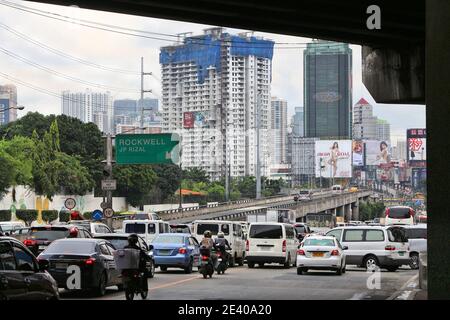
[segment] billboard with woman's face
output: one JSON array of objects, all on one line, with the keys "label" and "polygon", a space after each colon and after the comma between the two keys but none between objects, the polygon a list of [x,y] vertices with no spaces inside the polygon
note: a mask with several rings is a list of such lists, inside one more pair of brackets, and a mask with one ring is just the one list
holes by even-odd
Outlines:
[{"label": "billboard with woman's face", "polygon": [[391,157],[389,149],[389,145],[387,141],[367,140],[369,141],[365,141],[366,162],[366,166],[376,166],[385,164],[389,164],[391,161]]},{"label": "billboard with woman's face", "polygon": [[352,149],[353,157],[352,155],[353,161],[353,166],[364,166],[364,145],[363,141],[359,140],[355,140],[353,141],[352,142]]},{"label": "billboard with woman's face", "polygon": [[316,163],[315,173],[316,177],[333,178],[352,178],[352,140],[321,140],[315,142],[315,165]]}]

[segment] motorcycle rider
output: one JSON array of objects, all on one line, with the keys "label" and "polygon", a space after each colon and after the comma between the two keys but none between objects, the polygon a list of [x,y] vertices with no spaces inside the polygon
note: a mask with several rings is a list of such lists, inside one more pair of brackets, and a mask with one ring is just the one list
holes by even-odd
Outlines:
[{"label": "motorcycle rider", "polygon": [[151,260],[147,253],[137,245],[138,241],[138,237],[136,234],[132,234],[128,236],[128,245],[125,246],[124,249],[134,249],[139,250],[140,254],[139,263],[139,269],[138,269],[140,273],[143,273],[142,283],[143,287],[142,290],[144,291],[148,291],[148,272],[146,266],[146,262]]},{"label": "motorcycle rider", "polygon": [[214,241],[212,239],[212,235],[211,231],[207,230],[204,233],[204,237],[200,243],[200,247],[203,249],[208,249],[210,253],[210,256],[212,260],[214,268],[216,268],[217,260],[217,255],[211,251],[214,250],[212,249],[217,250],[217,248]]},{"label": "motorcycle rider", "polygon": [[217,237],[214,242],[215,242],[215,245],[222,254],[222,255],[225,259],[225,261],[228,261],[230,254],[225,250],[231,250],[231,248],[226,238],[225,240],[224,234],[222,231],[220,232],[218,232]]}]

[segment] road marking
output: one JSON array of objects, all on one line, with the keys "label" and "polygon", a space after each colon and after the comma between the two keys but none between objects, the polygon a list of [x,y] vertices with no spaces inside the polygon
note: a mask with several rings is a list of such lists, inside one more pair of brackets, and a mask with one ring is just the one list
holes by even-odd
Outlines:
[{"label": "road marking", "polygon": [[195,279],[199,279],[199,277],[197,276],[195,277],[193,277],[177,281],[168,283],[163,285],[158,286],[149,288],[149,291],[151,291],[163,288],[174,286],[178,284],[180,284],[186,282],[191,281]]}]

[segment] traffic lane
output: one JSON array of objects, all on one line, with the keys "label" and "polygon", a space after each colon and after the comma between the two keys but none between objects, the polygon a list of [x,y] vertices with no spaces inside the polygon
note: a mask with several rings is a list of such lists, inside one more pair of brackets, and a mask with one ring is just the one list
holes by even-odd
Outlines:
[{"label": "traffic lane", "polygon": [[[156,271],[154,278],[148,279],[148,285],[149,289],[158,288],[162,288],[168,285],[182,283],[187,280],[194,278],[194,279],[199,278],[199,274],[195,267],[194,270],[191,274],[185,274],[183,269],[169,269],[165,272],[160,271]],[[124,292],[118,290],[117,286],[111,286],[107,287],[105,296],[101,297],[96,296],[95,294],[88,291],[84,291],[60,289],[60,298],[64,300],[65,299],[77,299],[75,300],[84,299],[114,299],[121,300],[125,299]]]},{"label": "traffic lane", "polygon": [[[417,272],[406,268],[393,272],[381,270],[380,277],[379,289],[368,289],[368,280],[373,274],[363,269],[349,266],[346,273],[340,276],[330,271],[311,271],[302,275],[296,275],[296,268],[285,269],[281,266],[275,265],[267,265],[267,266],[250,269],[245,266],[228,269],[224,275],[214,274],[212,278],[204,279],[199,273],[181,276],[177,272],[157,273],[156,277],[162,281],[158,283],[149,281],[149,300],[230,300],[234,299],[243,300],[255,299],[266,300],[310,300],[314,299],[331,300],[360,299],[386,299],[403,286]],[[113,295],[109,295],[102,298],[107,300],[114,299],[125,300],[124,293],[118,293]]]}]

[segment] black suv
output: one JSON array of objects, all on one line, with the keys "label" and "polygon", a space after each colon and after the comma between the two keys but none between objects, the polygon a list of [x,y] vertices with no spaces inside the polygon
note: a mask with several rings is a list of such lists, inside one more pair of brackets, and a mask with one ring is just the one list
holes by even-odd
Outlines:
[{"label": "black suv", "polygon": [[0,237],[0,300],[47,300],[60,299],[56,282],[50,274],[40,267],[35,257],[30,250],[25,247],[20,241],[10,237]]},{"label": "black suv", "polygon": [[91,234],[88,230],[81,226],[68,224],[66,225],[51,225],[31,227],[27,236],[25,240],[23,240],[23,244],[29,248],[36,256],[46,249],[50,243],[51,243],[55,240],[67,238],[92,238]]}]

